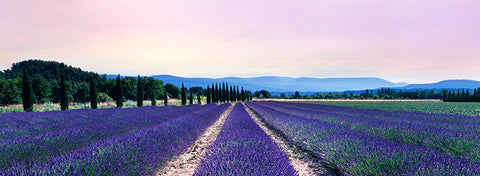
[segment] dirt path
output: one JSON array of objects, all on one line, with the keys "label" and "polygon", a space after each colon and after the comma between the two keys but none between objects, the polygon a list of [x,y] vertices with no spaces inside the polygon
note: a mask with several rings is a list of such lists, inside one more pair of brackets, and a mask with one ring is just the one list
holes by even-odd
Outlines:
[{"label": "dirt path", "polygon": [[233,105],[227,109],[213,125],[206,129],[206,130],[198,140],[184,153],[177,157],[172,161],[168,162],[165,167],[156,173],[156,175],[161,175],[169,176],[174,175],[181,176],[192,175],[200,163],[202,158],[205,154],[207,150],[207,147],[211,145],[216,139],[218,135],[222,128],[226,118],[233,108]]},{"label": "dirt path", "polygon": [[283,138],[279,135],[269,129],[266,125],[257,115],[254,111],[247,106],[244,106],[246,110],[257,124],[261,127],[264,132],[273,139],[282,150],[288,154],[290,161],[291,165],[297,170],[299,175],[303,176],[322,175],[337,175],[328,169],[324,167],[323,162],[316,158],[308,154],[303,152],[298,149],[293,149],[287,140]]}]

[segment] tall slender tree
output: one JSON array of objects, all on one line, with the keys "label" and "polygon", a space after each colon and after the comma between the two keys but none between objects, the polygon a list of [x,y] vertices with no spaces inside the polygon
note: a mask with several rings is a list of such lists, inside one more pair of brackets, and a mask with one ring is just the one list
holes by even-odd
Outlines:
[{"label": "tall slender tree", "polygon": [[66,86],[65,79],[65,75],[63,74],[61,74],[60,81],[60,93],[59,98],[60,96],[60,102],[61,110],[68,110],[68,100]]},{"label": "tall slender tree", "polygon": [[241,91],[241,101],[245,102],[246,98],[244,89],[242,86]]},{"label": "tall slender tree", "polygon": [[215,103],[217,103],[218,105],[220,97],[218,86],[217,82],[215,85]]},{"label": "tall slender tree", "polygon": [[116,83],[114,89],[116,105],[120,108],[123,107],[123,87],[122,82],[119,74],[118,77],[116,79]]},{"label": "tall slender tree", "polygon": [[28,74],[27,73],[25,68],[23,69],[22,86],[22,93],[21,98],[22,96],[23,107],[24,111],[29,112],[33,111],[33,94],[32,85]]},{"label": "tall slender tree", "polygon": [[164,92],[164,98],[163,96],[164,100],[164,105],[167,106],[168,104],[168,99],[167,92]]},{"label": "tall slender tree", "polygon": [[212,100],[211,98],[211,103],[216,103],[215,90],[214,85],[212,82],[211,94]]},{"label": "tall slender tree", "polygon": [[191,91],[190,93],[189,102],[191,106],[193,103],[193,94]]},{"label": "tall slender tree", "polygon": [[137,107],[141,107],[143,106],[143,102],[144,98],[143,91],[142,81],[140,77],[139,76],[138,74],[137,83]]},{"label": "tall slender tree", "polygon": [[239,89],[239,87],[237,84],[236,91],[236,101],[242,101],[240,99],[241,97]]},{"label": "tall slender tree", "polygon": [[233,92],[234,94],[232,86],[230,84],[230,101],[233,102],[236,100],[233,98]]},{"label": "tall slender tree", "polygon": [[211,95],[210,91],[211,91],[208,85],[207,86],[206,99],[207,103],[206,101],[207,104],[211,103]]},{"label": "tall slender tree", "polygon": [[197,94],[197,103],[200,104],[201,104],[201,98],[199,94]]},{"label": "tall slender tree", "polygon": [[90,100],[91,108],[93,109],[97,109],[98,92],[97,91],[94,79],[93,80],[93,76],[90,76],[90,92],[89,90],[90,94]]},{"label": "tall slender tree", "polygon": [[468,88],[466,91],[466,93],[464,101],[469,101],[467,102],[471,101],[470,97],[470,93]]},{"label": "tall slender tree", "polygon": [[224,95],[225,89],[225,84],[223,81],[221,85],[219,85],[220,100],[222,103],[225,101],[225,95],[224,97],[225,93]]},{"label": "tall slender tree", "polygon": [[447,102],[448,101],[447,92],[445,89],[442,89],[442,96],[443,102]]},{"label": "tall slender tree", "polygon": [[181,96],[181,101],[182,105],[186,105],[186,88],[185,88],[183,83],[182,82],[181,94],[182,98]]},{"label": "tall slender tree", "polygon": [[225,83],[225,91],[224,92],[225,102],[229,102],[229,94],[228,87],[228,83]]}]

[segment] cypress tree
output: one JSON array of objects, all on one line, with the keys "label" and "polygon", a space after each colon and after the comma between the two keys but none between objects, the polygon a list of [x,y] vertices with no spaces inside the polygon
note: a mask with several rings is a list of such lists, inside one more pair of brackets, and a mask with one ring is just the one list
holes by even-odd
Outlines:
[{"label": "cypress tree", "polygon": [[164,95],[164,105],[167,106],[168,104],[168,99],[167,92],[165,92]]},{"label": "cypress tree", "polygon": [[443,102],[447,102],[447,94],[445,89],[442,89],[442,96]]},{"label": "cypress tree", "polygon": [[457,101],[460,101],[461,97],[460,96],[460,89],[457,89]]},{"label": "cypress tree", "polygon": [[229,89],[228,84],[229,83],[225,83],[225,91],[224,92],[225,102],[229,102],[229,92],[228,87]]},{"label": "cypress tree", "polygon": [[[143,101],[144,97],[143,92],[143,88],[141,79],[138,74],[137,83],[137,107],[142,107],[143,105]],[[154,105],[153,103],[152,105]]]},{"label": "cypress tree", "polygon": [[25,68],[23,69],[22,86],[22,93],[21,98],[22,96],[23,107],[24,111],[29,112],[33,111],[33,94],[32,85],[28,75]]},{"label": "cypress tree", "polygon": [[219,93],[218,84],[215,84],[215,91],[214,89],[215,93],[215,103],[217,103],[218,105],[220,96]]},{"label": "cypress tree", "polygon": [[236,102],[237,100],[237,93],[236,86],[233,86],[233,101]]},{"label": "cypress tree", "polygon": [[68,110],[68,100],[66,88],[65,77],[63,73],[60,78],[60,102],[61,110]]},{"label": "cypress tree", "polygon": [[219,84],[219,98],[220,96],[219,102],[222,103],[224,102],[224,87],[223,88],[222,85],[223,83],[223,87],[224,85],[224,81],[222,84]]},{"label": "cypress tree", "polygon": [[230,92],[229,96],[230,98],[230,102],[234,102],[235,101],[233,95],[233,90],[231,84],[230,86]]},{"label": "cypress tree", "polygon": [[186,88],[185,88],[183,83],[182,82],[181,94],[182,98],[181,96],[181,101],[182,105],[186,105]]},{"label": "cypress tree", "polygon": [[239,86],[237,86],[236,89],[236,97],[237,101],[241,101],[240,98],[241,98],[240,93]]},{"label": "cypress tree", "polygon": [[226,88],[227,90],[226,85],[224,81],[222,87],[222,91],[223,95],[222,93],[223,98],[223,102],[226,102],[227,100],[227,95]]},{"label": "cypress tree", "polygon": [[193,103],[193,94],[191,91],[190,93],[189,102],[191,106]]},{"label": "cypress tree", "polygon": [[97,91],[93,77],[94,76],[90,76],[90,100],[91,108],[93,109],[97,109],[97,105],[98,95]]},{"label": "cypress tree", "polygon": [[117,107],[121,108],[122,106],[123,108],[123,88],[120,76],[119,74],[118,77],[116,79],[116,84],[114,88],[115,89],[114,93],[115,91],[115,99]]},{"label": "cypress tree", "polygon": [[453,101],[453,96],[452,91],[449,91],[448,96],[448,101]]},{"label": "cypress tree", "polygon": [[213,83],[212,82],[211,95],[211,103],[215,103],[216,101],[215,88]]},{"label": "cypress tree", "polygon": [[197,94],[197,100],[198,104],[201,104],[201,101],[200,96],[201,95]]},{"label": "cypress tree", "polygon": [[207,104],[211,103],[211,98],[210,89],[208,85],[207,86],[207,94],[206,92],[207,95],[206,96],[208,97],[206,98]]},{"label": "cypress tree", "polygon": [[245,102],[245,97],[246,99],[245,95],[245,92],[243,86],[241,89],[241,101]]},{"label": "cypress tree", "polygon": [[465,99],[466,101],[470,101],[470,93],[468,88],[466,91],[466,95]]}]

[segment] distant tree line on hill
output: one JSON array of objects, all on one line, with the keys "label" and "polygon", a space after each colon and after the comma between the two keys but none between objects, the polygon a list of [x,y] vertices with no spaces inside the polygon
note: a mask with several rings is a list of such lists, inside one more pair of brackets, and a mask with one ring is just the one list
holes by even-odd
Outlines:
[{"label": "distant tree line on hill", "polygon": [[272,96],[272,98],[293,99],[442,99],[442,93],[434,90],[433,89],[429,90],[406,91],[404,90],[396,90],[389,88],[379,88],[381,89],[370,90],[366,89],[363,93],[358,94],[343,92],[342,93],[336,92],[322,93],[318,93],[311,95],[301,95],[297,90],[294,95],[287,96],[285,93],[281,93],[280,96]]}]

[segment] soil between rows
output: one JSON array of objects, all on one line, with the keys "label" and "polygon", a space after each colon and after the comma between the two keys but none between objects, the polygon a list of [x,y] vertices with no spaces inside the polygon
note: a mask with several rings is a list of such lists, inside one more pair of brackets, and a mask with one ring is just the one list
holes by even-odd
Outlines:
[{"label": "soil between rows", "polygon": [[220,117],[214,124],[207,128],[200,138],[188,149],[184,153],[179,156],[175,157],[172,161],[168,162],[165,167],[164,167],[156,173],[156,175],[165,176],[181,176],[192,175],[201,162],[201,160],[206,153],[207,149],[216,139],[222,128],[227,116],[228,116],[233,108],[232,104]]}]

